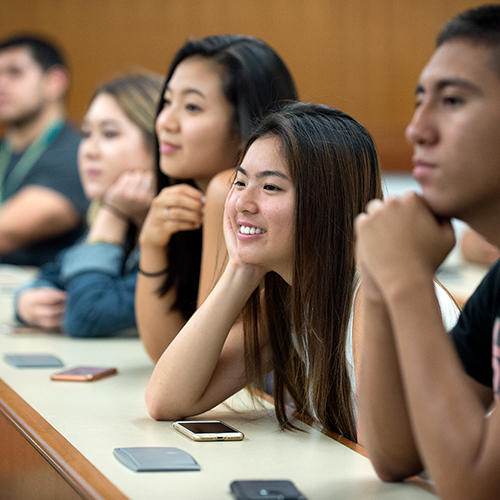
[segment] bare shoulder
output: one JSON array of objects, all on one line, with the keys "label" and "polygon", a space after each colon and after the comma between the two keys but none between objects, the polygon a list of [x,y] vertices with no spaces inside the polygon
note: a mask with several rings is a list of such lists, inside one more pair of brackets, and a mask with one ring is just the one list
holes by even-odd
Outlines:
[{"label": "bare shoulder", "polygon": [[212,202],[224,202],[227,195],[231,187],[234,178],[235,170],[233,169],[229,169],[221,172],[214,176],[208,185],[206,195],[207,203]]},{"label": "bare shoulder", "polygon": [[232,181],[234,177],[234,169],[228,169],[217,174],[210,182],[207,188],[206,195],[204,222],[205,227],[216,227],[222,229],[222,218],[224,211],[225,201],[232,184]]},{"label": "bare shoulder", "polygon": [[198,301],[198,305],[201,305],[208,295],[213,287],[220,277],[226,264],[226,250],[223,232],[223,218],[225,202],[226,198],[231,186],[234,175],[234,169],[228,169],[217,174],[210,182],[207,188],[205,205],[202,255]]}]

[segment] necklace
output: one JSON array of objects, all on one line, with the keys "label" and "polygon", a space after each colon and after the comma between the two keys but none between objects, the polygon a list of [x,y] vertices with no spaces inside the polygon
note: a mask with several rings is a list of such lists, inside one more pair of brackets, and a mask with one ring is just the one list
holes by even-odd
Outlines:
[{"label": "necklace", "polygon": [[8,191],[14,193],[17,189],[36,162],[44,152],[57,134],[63,126],[64,122],[61,118],[50,124],[43,133],[38,136],[23,153],[9,174],[7,176],[7,169],[11,161],[13,152],[12,148],[6,138],[0,145],[0,206],[4,203]]}]

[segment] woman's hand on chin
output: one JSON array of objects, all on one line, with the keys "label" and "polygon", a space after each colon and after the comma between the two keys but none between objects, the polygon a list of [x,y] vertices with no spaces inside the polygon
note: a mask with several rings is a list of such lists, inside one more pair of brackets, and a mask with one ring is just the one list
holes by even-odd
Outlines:
[{"label": "woman's hand on chin", "polygon": [[137,227],[141,227],[145,219],[154,196],[154,180],[152,171],[137,170],[124,172],[118,178],[108,189],[104,197],[104,203],[110,205],[125,216]]},{"label": "woman's hand on chin", "polygon": [[239,253],[237,236],[238,228],[237,224],[232,221],[228,208],[228,201],[232,194],[234,189],[234,185],[230,191],[227,198],[224,215],[224,235],[229,258],[228,267],[239,274],[242,272],[246,279],[256,287],[262,279],[271,269],[268,269],[256,263],[249,263],[244,260]]}]

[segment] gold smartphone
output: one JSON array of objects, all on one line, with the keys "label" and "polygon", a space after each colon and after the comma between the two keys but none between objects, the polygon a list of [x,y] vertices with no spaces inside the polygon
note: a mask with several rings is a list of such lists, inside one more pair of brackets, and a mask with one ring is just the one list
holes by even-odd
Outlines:
[{"label": "gold smartphone", "polygon": [[172,424],[175,429],[191,439],[198,441],[238,441],[243,439],[244,435],[242,432],[219,420],[205,421],[177,421]]},{"label": "gold smartphone", "polygon": [[56,373],[51,376],[51,380],[76,381],[92,381],[115,374],[117,373],[117,369],[112,367],[98,367],[80,366],[74,368]]}]

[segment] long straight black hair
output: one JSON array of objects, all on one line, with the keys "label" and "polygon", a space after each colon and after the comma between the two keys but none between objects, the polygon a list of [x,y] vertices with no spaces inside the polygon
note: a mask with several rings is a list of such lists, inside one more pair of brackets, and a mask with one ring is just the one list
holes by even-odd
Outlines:
[{"label": "long straight black hair", "polygon": [[[239,133],[242,144],[246,141],[258,120],[287,101],[297,101],[298,95],[293,79],[285,64],[273,49],[262,41],[253,37],[241,35],[217,35],[189,41],[176,54],[168,72],[158,112],[164,108],[164,92],[177,66],[184,60],[193,56],[201,56],[218,64],[221,68],[223,92],[234,108],[234,129]],[[160,295],[167,293],[171,288],[175,288],[177,295],[173,308],[182,312],[187,320],[196,309],[200,272],[202,241],[202,229],[180,232],[173,235],[167,248],[169,271],[166,278],[159,291]],[[158,190],[171,185],[185,183],[196,187],[193,180],[175,179],[164,174],[160,170],[158,157],[157,166],[157,182]]]}]

